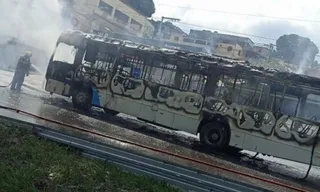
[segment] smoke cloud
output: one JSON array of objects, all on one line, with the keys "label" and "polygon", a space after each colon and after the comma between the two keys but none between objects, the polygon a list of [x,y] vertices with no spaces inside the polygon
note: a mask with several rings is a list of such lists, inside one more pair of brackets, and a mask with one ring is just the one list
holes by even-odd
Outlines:
[{"label": "smoke cloud", "polygon": [[312,61],[310,61],[310,60],[312,53],[309,47],[303,54],[303,56],[299,64],[299,67],[297,71],[295,72],[299,74],[304,74],[307,67],[309,67]]},{"label": "smoke cloud", "polygon": [[[18,42],[31,46],[44,51],[47,55],[45,56],[49,57],[55,47],[55,43],[57,39],[62,31],[70,28],[71,26],[68,21],[64,20],[61,15],[62,5],[56,0],[0,0],[0,44],[6,44],[8,39],[13,37],[17,38]],[[10,55],[6,55],[7,57]]]}]

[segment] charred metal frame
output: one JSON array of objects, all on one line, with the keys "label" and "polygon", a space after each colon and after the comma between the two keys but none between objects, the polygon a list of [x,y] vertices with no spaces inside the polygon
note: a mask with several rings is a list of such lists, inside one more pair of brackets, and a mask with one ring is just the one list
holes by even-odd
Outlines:
[{"label": "charred metal frame", "polygon": [[[151,71],[146,71],[155,67],[165,69],[159,65],[160,61],[164,63],[169,63],[176,66],[176,73],[183,72],[182,75],[188,76],[187,89],[189,90],[193,74],[198,74],[204,77],[207,77],[207,84],[210,79],[210,74],[215,73],[224,76],[236,77],[232,89],[234,92],[236,84],[235,83],[238,78],[244,79],[248,76],[252,77],[257,80],[277,85],[285,84],[301,88],[305,90],[303,94],[307,95],[313,93],[319,95],[320,91],[320,79],[303,75],[300,75],[288,72],[282,72],[275,70],[271,70],[260,67],[250,66],[248,62],[244,61],[238,61],[217,57],[187,52],[158,49],[143,45],[111,38],[105,38],[95,35],[87,34],[77,31],[68,31],[60,35],[56,45],[60,43],[64,43],[68,45],[73,46],[78,50],[73,65],[77,66],[81,65],[82,59],[90,62],[95,63],[96,59],[93,55],[89,54],[98,54],[101,48],[111,54],[115,57],[113,65],[113,74],[117,70],[118,64],[117,60],[120,58],[120,55],[133,55],[144,61],[136,64],[143,65],[142,72],[142,78],[146,80],[146,75],[151,75]],[[48,73],[53,66],[53,60],[54,52],[50,60],[46,77],[50,78]],[[283,101],[285,94],[287,90],[287,86],[284,86],[281,102]],[[256,82],[256,86],[254,90],[255,95],[259,86],[259,82]],[[175,85],[173,88],[181,90],[181,85]],[[242,85],[241,83],[238,95],[241,94]],[[274,102],[276,102],[276,94],[273,98]],[[206,85],[202,85],[207,89],[209,88]],[[184,82],[180,80],[174,82]],[[262,92],[260,98],[262,97]]]}]

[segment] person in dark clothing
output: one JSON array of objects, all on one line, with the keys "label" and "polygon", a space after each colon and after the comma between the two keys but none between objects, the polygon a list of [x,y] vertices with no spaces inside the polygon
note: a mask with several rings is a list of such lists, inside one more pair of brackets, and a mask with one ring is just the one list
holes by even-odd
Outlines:
[{"label": "person in dark clothing", "polygon": [[32,54],[29,50],[25,55],[20,57],[16,67],[14,76],[12,82],[11,86],[11,90],[16,90],[20,91],[24,81],[25,76],[27,76],[29,75],[29,71],[31,66],[31,62],[30,60],[32,56]]}]

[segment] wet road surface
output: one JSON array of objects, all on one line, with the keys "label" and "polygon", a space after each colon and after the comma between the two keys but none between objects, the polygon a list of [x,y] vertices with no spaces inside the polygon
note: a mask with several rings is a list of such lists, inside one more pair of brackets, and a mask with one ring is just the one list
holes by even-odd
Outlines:
[{"label": "wet road surface", "polygon": [[[118,118],[105,115],[101,110],[95,109],[87,113],[81,114],[73,109],[70,100],[57,96],[50,97],[50,95],[30,88],[25,87],[21,93],[12,92],[7,88],[0,88],[0,104],[21,109],[48,118],[57,120],[85,128],[94,130],[121,138],[158,148],[198,159],[219,165],[226,166],[238,170],[273,179],[276,177],[287,183],[292,183],[294,180],[286,178],[277,173],[285,174],[292,177],[303,177],[308,166],[288,161],[280,160],[276,158],[264,158],[264,160],[256,161],[250,160],[247,155],[237,156],[233,156],[222,154],[207,154],[197,147],[197,138],[169,130],[156,128],[143,123],[131,117],[120,114]],[[131,150],[137,150],[148,155],[153,155],[163,159],[186,164],[188,166],[194,166],[198,168],[235,179],[246,181],[248,183],[258,184],[258,182],[216,170],[210,169],[205,166],[201,166],[189,163],[176,158],[166,157],[160,154],[125,144],[116,142],[118,143],[112,143]],[[320,181],[320,172],[318,168],[313,168],[307,182],[298,182],[294,185],[299,187],[308,186],[316,189],[320,186],[315,184]],[[34,120],[25,116],[17,115],[11,112],[1,110],[1,115],[16,116],[18,119],[39,122],[39,120]],[[0,85],[5,84],[4,80],[0,78]],[[260,171],[248,169],[247,167],[251,167]],[[273,189],[276,191],[285,191],[282,189]],[[104,139],[101,141],[109,143],[111,142]],[[93,137],[95,139],[102,139]]]}]

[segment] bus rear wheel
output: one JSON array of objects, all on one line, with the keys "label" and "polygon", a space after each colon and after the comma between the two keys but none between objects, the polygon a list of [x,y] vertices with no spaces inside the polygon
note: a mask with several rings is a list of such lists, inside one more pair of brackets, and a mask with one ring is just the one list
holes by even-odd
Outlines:
[{"label": "bus rear wheel", "polygon": [[92,102],[92,96],[90,92],[84,89],[79,89],[81,90],[75,90],[72,96],[72,102],[74,107],[78,109],[87,111],[91,109],[92,105],[91,100]]},{"label": "bus rear wheel", "polygon": [[219,150],[225,149],[228,145],[228,131],[221,123],[215,122],[211,122],[209,123],[204,125],[201,130],[200,133],[200,142],[206,146],[210,147],[210,149]]}]

